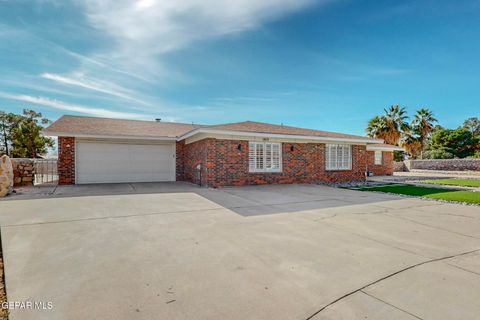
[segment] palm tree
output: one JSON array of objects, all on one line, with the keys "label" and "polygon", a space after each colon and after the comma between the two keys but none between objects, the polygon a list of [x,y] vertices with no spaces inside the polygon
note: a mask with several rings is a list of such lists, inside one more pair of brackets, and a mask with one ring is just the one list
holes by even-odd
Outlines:
[{"label": "palm tree", "polygon": [[386,130],[386,135],[384,139],[386,143],[397,145],[399,144],[403,132],[404,132],[409,130],[409,126],[407,121],[408,117],[407,117],[405,108],[398,105],[393,105],[389,108],[384,110],[386,114],[385,117],[386,125],[385,132]]},{"label": "palm tree", "polygon": [[401,146],[411,155],[413,159],[417,158],[419,153],[422,149],[422,145],[421,138],[413,133],[409,131],[410,132],[405,132],[401,141]]},{"label": "palm tree", "polygon": [[430,134],[434,128],[434,123],[438,121],[434,117],[432,111],[426,108],[421,108],[416,111],[416,113],[412,122],[412,126],[417,133],[419,137],[421,144],[421,153],[425,149],[427,140]]},{"label": "palm tree", "polygon": [[385,127],[385,117],[383,116],[374,116],[373,118],[369,120],[366,130],[368,136],[373,137],[379,138],[383,138],[384,131]]},{"label": "palm tree", "polygon": [[406,120],[407,120],[406,112],[405,108],[398,105],[394,105],[384,110],[386,115],[380,116],[376,116],[369,121],[366,131],[369,136],[378,138],[382,139],[389,144],[398,145],[401,139],[402,133],[409,130],[409,126]]}]

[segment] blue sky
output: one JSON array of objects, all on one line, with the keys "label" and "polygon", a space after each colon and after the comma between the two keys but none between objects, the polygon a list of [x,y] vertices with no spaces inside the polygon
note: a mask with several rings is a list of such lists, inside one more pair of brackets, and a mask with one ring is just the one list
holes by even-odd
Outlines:
[{"label": "blue sky", "polygon": [[368,119],[393,103],[406,106],[411,115],[417,107],[430,107],[443,126],[456,127],[467,117],[480,116],[480,1],[415,0],[391,1],[318,0],[185,0],[179,1],[71,0],[0,0],[0,109],[15,112],[27,107],[40,111],[53,121],[63,114],[72,114],[141,119],[161,118],[167,121],[214,123],[251,120],[362,134]]}]

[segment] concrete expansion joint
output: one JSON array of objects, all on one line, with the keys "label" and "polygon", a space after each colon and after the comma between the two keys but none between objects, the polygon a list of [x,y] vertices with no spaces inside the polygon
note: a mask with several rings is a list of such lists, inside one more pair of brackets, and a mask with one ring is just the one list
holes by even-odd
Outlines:
[{"label": "concrete expansion joint", "polygon": [[58,185],[56,185],[53,190],[48,194],[50,195],[54,195],[58,187]]},{"label": "concrete expansion joint", "polygon": [[410,219],[393,214],[386,213],[382,213],[383,215],[401,220],[407,221],[420,225],[439,230],[447,232],[458,235],[476,239],[480,239],[480,237],[478,237],[454,231],[448,229],[430,225],[425,223],[420,222],[412,219]]},{"label": "concrete expansion joint", "polygon": [[339,214],[337,213],[324,217],[318,218],[314,220],[316,222],[325,220],[330,219],[336,218],[335,217]]},{"label": "concrete expansion joint", "polygon": [[20,227],[36,225],[58,224],[65,223],[69,223],[89,221],[96,220],[102,220],[117,219],[138,217],[147,216],[161,215],[182,214],[197,214],[198,212],[207,213],[216,213],[224,208],[210,208],[208,209],[188,210],[184,210],[169,212],[155,212],[136,214],[130,214],[115,216],[92,217],[88,218],[82,218],[65,220],[51,221],[40,222],[28,223],[12,224],[0,225],[0,228],[13,227]]},{"label": "concrete expansion joint", "polygon": [[422,320],[424,319],[420,317],[396,306],[381,299],[369,293],[362,290],[360,290],[360,292],[374,299],[392,307],[413,317],[418,319]]},{"label": "concrete expansion joint", "polygon": [[369,283],[364,286],[347,293],[340,297],[327,304],[306,318],[306,320],[310,320],[322,312],[322,311],[340,301],[356,293],[361,292],[365,293],[363,290],[373,285],[390,278],[409,270],[416,268],[423,265],[436,262],[450,259],[469,254],[473,253],[480,252],[480,248],[466,252],[462,252],[454,255],[451,255],[439,258],[431,259],[418,263],[412,265],[392,273],[386,276],[380,278],[374,281]]}]

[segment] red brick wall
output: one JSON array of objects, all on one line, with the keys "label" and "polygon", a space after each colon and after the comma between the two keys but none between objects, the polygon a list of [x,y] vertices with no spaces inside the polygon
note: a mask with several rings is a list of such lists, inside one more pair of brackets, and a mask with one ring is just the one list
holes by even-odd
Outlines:
[{"label": "red brick wall", "polygon": [[[283,170],[279,173],[248,173],[248,141],[242,140],[226,140],[204,139],[199,141],[182,146],[183,170],[177,177],[183,176],[184,180],[199,184],[201,171],[201,184],[213,187],[236,185],[269,184],[309,183],[322,182],[340,182],[365,180],[366,156],[365,146],[352,146],[352,170],[330,171],[325,171],[325,145],[320,143],[282,143],[282,158]],[[203,169],[199,172],[196,168],[199,163]]]},{"label": "red brick wall", "polygon": [[75,184],[75,137],[58,137],[58,173],[59,179],[58,184],[61,185]]},{"label": "red brick wall", "polygon": [[[183,164],[177,164],[182,167],[180,176],[183,176],[183,180],[193,182],[191,183],[200,184],[206,186],[212,186],[212,182],[214,162],[215,152],[214,154],[215,139],[205,139],[192,143],[183,145],[182,150],[182,156],[181,156]],[[198,165],[200,165],[200,169],[198,169]]]},{"label": "red brick wall", "polygon": [[[361,145],[352,145],[352,170],[326,171],[324,175],[320,177],[320,180],[333,183],[338,182],[361,181],[365,180],[365,174],[367,167],[367,154],[366,147]],[[322,167],[325,167],[324,163]]]},{"label": "red brick wall", "polygon": [[185,142],[183,139],[182,141],[176,142],[176,150],[175,154],[176,160],[176,181],[184,181],[184,152]]},{"label": "red brick wall", "polygon": [[393,152],[382,152],[382,165],[375,165],[374,161],[375,157],[374,155],[374,151],[368,151],[368,171],[372,171],[375,176],[382,175],[392,175],[394,170],[393,165],[394,167],[393,158]]},{"label": "red brick wall", "polygon": [[[211,186],[244,185],[273,184],[308,183],[315,182],[323,171],[322,165],[324,157],[324,144],[309,144],[287,143],[282,143],[282,172],[274,173],[250,173],[248,167],[248,141],[217,140],[215,145],[216,161],[214,179]],[[241,151],[237,150],[240,143]],[[291,148],[293,145],[293,152]]]}]

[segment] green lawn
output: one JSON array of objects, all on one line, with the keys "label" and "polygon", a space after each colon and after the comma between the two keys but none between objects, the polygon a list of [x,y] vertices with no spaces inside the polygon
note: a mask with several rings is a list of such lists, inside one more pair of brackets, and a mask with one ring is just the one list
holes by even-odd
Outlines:
[{"label": "green lawn", "polygon": [[425,180],[419,181],[419,183],[430,184],[436,184],[447,185],[458,186],[479,187],[480,187],[480,179],[476,180],[472,179],[435,179],[433,180]]},{"label": "green lawn", "polygon": [[354,190],[367,191],[375,191],[398,194],[417,196],[436,199],[469,203],[480,204],[480,192],[467,191],[459,190],[453,190],[438,188],[433,188],[409,185],[389,185],[387,186],[381,186],[367,187],[357,188]]}]

